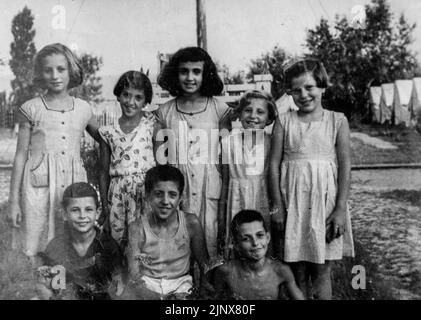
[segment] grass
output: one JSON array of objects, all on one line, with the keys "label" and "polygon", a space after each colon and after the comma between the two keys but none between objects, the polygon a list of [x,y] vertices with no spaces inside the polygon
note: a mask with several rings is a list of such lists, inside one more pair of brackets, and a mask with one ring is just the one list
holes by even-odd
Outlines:
[{"label": "grass", "polygon": [[397,126],[375,125],[365,125],[361,124],[352,128],[351,131],[365,133],[373,137],[379,138],[393,144],[399,148],[392,150],[390,149],[386,150],[367,145],[358,139],[352,137],[351,142],[352,153],[351,160],[352,164],[378,164],[383,163],[387,164],[400,163],[421,163],[421,135],[414,129]]},{"label": "grass", "polygon": [[0,300],[30,299],[35,296],[34,283],[35,283],[33,270],[27,258],[23,254],[23,253],[10,250],[11,246],[11,234],[10,229],[5,220],[5,205],[0,205],[0,287]]},{"label": "grass", "polygon": [[[339,262],[334,262],[332,269],[332,280],[333,300],[391,300],[396,299],[392,290],[392,283],[387,281],[379,276],[379,272],[377,266],[372,262],[368,253],[360,242],[354,239],[355,252],[356,254],[355,258],[345,258]],[[353,277],[357,275],[352,273],[353,267],[359,265],[365,267],[366,283],[366,289],[352,289],[352,283]]]}]

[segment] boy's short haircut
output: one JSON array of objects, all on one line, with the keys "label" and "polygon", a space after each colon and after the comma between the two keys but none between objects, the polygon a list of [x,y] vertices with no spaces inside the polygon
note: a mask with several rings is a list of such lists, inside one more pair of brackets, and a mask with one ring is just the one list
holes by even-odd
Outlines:
[{"label": "boy's short haircut", "polygon": [[268,230],[262,215],[261,214],[261,213],[255,210],[240,210],[234,217],[231,223],[231,233],[234,240],[235,241],[237,241],[237,238],[239,234],[239,229],[242,224],[257,221],[261,222],[265,231],[267,232]]},{"label": "boy's short haircut", "polygon": [[262,90],[249,90],[244,93],[241,97],[238,105],[236,109],[235,108],[235,113],[240,117],[241,113],[246,106],[250,105],[252,99],[262,99],[266,101],[267,101],[268,107],[268,118],[271,124],[276,118],[277,116],[277,109],[276,104],[273,98],[270,93],[267,92]]},{"label": "boy's short haircut", "polygon": [[150,193],[152,191],[155,184],[162,181],[170,181],[174,182],[178,185],[178,189],[181,196],[184,189],[184,177],[180,170],[175,167],[168,165],[159,165],[150,169],[146,172],[145,181],[145,189],[146,193]]},{"label": "boy's short haircut", "polygon": [[138,71],[128,71],[121,75],[114,88],[113,93],[117,98],[120,96],[121,92],[125,89],[131,88],[139,90],[143,90],[145,97],[145,101],[147,104],[151,103],[152,99],[153,92],[151,83],[148,77],[144,74]]},{"label": "boy's short haircut", "polygon": [[78,182],[72,184],[66,188],[63,194],[62,204],[65,209],[69,203],[70,199],[75,198],[79,198],[90,197],[94,198],[95,203],[97,208],[99,207],[99,202],[98,195],[96,191],[89,183],[83,182]]},{"label": "boy's short haircut", "polygon": [[292,61],[291,63],[284,67],[284,83],[286,89],[291,89],[291,83],[292,79],[306,73],[311,73],[316,81],[317,87],[322,88],[326,88],[330,86],[329,78],[325,68],[322,62],[317,59],[311,58],[307,58],[300,60],[296,61]]}]

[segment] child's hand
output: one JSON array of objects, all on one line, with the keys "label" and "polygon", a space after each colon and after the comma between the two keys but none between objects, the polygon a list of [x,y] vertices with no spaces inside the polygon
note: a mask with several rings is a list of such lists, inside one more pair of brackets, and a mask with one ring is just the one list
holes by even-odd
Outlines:
[{"label": "child's hand", "polygon": [[99,226],[101,226],[104,233],[108,235],[111,235],[111,230],[109,216],[109,212],[107,208],[105,212],[103,211],[100,217],[97,222],[98,222]]},{"label": "child's hand", "polygon": [[338,238],[344,234],[345,230],[345,223],[346,209],[339,208],[335,208],[333,212],[331,214],[326,221],[326,239],[328,243],[333,240],[333,239]]},{"label": "child's hand", "polygon": [[54,295],[53,291],[51,288],[52,275],[51,271],[51,267],[47,266],[41,266],[36,270],[37,278],[36,291],[39,298],[39,299],[44,300],[50,300]]},{"label": "child's hand", "polygon": [[22,213],[19,204],[10,204],[8,209],[7,212],[7,217],[6,217],[10,225],[15,228],[19,228],[22,220]]},{"label": "child's hand", "polygon": [[112,280],[108,289],[108,293],[109,293],[111,297],[115,297],[116,298],[121,296],[125,289],[125,285],[123,281],[122,276],[121,274],[117,274],[112,277]]},{"label": "child's hand", "polygon": [[281,206],[279,207],[277,207],[270,212],[271,218],[271,224],[279,230],[283,232],[284,230],[285,219],[286,213],[283,207]]}]

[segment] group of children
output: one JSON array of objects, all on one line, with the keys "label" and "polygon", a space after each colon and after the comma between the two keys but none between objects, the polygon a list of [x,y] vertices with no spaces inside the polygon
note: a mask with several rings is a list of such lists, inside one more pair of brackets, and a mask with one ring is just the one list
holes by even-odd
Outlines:
[{"label": "group of children", "polygon": [[[54,288],[54,265],[64,265],[73,296],[80,299],[121,299],[188,298],[193,288],[239,299],[275,299],[281,297],[283,286],[291,299],[331,299],[330,261],[354,255],[350,219],[347,204],[350,176],[349,128],[344,115],[323,109],[321,99],[329,83],[327,74],[321,62],[310,59],[295,61],[284,69],[285,87],[300,110],[279,115],[270,93],[257,90],[246,92],[234,110],[217,98],[224,88],[214,63],[206,51],[196,47],[182,48],[174,54],[159,76],[158,84],[175,96],[152,113],[144,110],[152,99],[152,86],[146,75],[137,71],[128,71],[119,78],[113,92],[120,104],[122,115],[115,124],[98,128],[89,104],[70,95],[68,90],[81,84],[84,75],[77,57],[63,44],[45,46],[38,54],[34,64],[34,81],[44,92],[21,106],[21,119],[10,193],[8,219],[13,228],[14,245],[20,245],[33,264],[38,267],[40,295],[47,298],[62,297],[62,290]],[[99,185],[100,203],[95,189],[89,185],[80,155],[80,139],[85,128],[100,145],[99,165],[100,169]],[[242,129],[230,127],[236,117],[241,123]],[[274,122],[273,132],[267,129]]]}]

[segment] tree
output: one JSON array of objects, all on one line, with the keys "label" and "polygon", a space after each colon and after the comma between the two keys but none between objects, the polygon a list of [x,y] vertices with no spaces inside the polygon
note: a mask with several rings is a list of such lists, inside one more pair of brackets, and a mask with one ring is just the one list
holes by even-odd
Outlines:
[{"label": "tree", "polygon": [[79,87],[72,89],[71,94],[75,96],[85,100],[89,102],[99,103],[103,101],[101,88],[102,90],[101,78],[97,74],[101,67],[103,62],[101,57],[94,56],[87,53],[81,55],[80,59],[84,73],[84,77],[83,82]]},{"label": "tree", "polygon": [[306,44],[311,56],[318,58],[323,62],[330,75],[332,87],[326,91],[325,100],[328,108],[344,112],[351,118],[358,119],[367,116],[366,104],[368,89],[371,85],[392,82],[397,79],[408,79],[413,77],[417,69],[417,64],[414,53],[408,47],[413,42],[412,33],[416,24],[410,25],[402,14],[397,22],[393,20],[393,15],[386,0],[372,0],[370,4],[365,7],[366,19],[365,26],[361,28],[355,28],[347,18],[336,16],[332,32],[328,23],[325,19],[321,19],[319,24],[313,29],[308,30]]},{"label": "tree", "polygon": [[283,87],[283,66],[286,61],[291,57],[285,50],[277,46],[275,46],[272,51],[261,55],[259,58],[251,60],[251,65],[250,63],[248,77],[252,78],[254,74],[264,74],[269,73],[273,76],[272,89],[272,94],[275,99],[279,98],[282,94],[284,90]]},{"label": "tree", "polygon": [[233,74],[230,72],[229,67],[225,64],[223,64],[222,67],[217,66],[218,71],[222,72],[223,80],[224,84],[242,84],[246,82],[245,76],[243,71],[238,71]]},{"label": "tree", "polygon": [[30,10],[25,6],[21,12],[20,12],[13,18],[11,30],[13,35],[14,40],[11,44],[10,49],[11,58],[9,62],[10,67],[16,78],[11,81],[12,93],[9,98],[10,100],[10,104],[14,107],[19,107],[26,101],[34,97],[36,91],[32,84],[33,66],[33,60],[36,50],[33,40],[35,35],[35,31],[33,28],[33,24],[34,18]]}]

